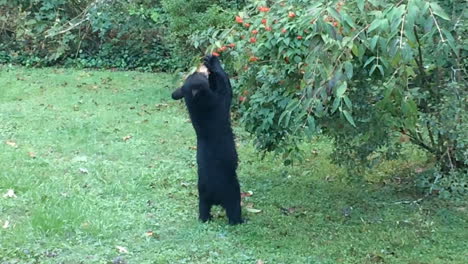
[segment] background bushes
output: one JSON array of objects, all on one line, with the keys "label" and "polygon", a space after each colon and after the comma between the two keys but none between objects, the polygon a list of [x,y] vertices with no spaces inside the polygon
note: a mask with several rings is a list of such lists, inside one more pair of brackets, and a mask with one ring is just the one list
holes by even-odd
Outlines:
[{"label": "background bushes", "polygon": [[231,13],[241,4],[234,1],[216,1],[212,0],[196,1],[179,1],[140,0],[134,1],[99,0],[34,0],[30,1],[18,0],[0,0],[0,63],[14,63],[29,66],[43,66],[62,65],[103,68],[134,69],[168,71],[186,67],[192,61],[192,56],[188,54],[198,55],[187,41],[191,35],[211,27],[223,27],[232,18]]}]

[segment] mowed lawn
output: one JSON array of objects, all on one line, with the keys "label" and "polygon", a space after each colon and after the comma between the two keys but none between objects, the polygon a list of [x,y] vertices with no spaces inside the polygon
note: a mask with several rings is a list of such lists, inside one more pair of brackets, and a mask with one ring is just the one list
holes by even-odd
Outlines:
[{"label": "mowed lawn", "polygon": [[0,264],[29,263],[238,263],[445,263],[468,263],[468,220],[466,202],[450,202],[429,198],[419,203],[401,203],[418,199],[421,195],[393,187],[360,183],[345,183],[340,178],[344,170],[331,164],[327,158],[331,147],[329,141],[321,138],[304,146],[310,154],[307,159],[291,168],[282,166],[282,161],[268,155],[263,160],[258,157],[249,137],[239,126],[235,127],[241,163],[238,172],[243,191],[253,195],[243,199],[246,224],[228,227],[223,209],[215,208],[215,220],[205,225],[198,222],[195,151],[195,136],[183,104],[170,100],[170,94],[176,84],[172,75],[131,72],[116,72],[62,69],[31,69],[0,66]]}]

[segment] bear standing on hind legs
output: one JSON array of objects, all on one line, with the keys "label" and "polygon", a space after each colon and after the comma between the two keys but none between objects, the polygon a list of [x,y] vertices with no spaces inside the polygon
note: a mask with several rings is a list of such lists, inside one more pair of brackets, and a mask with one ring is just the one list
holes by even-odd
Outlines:
[{"label": "bear standing on hind legs", "polygon": [[199,217],[204,223],[212,218],[210,212],[213,205],[220,205],[225,209],[230,224],[238,224],[242,223],[240,199],[240,187],[236,173],[238,159],[232,130],[230,122],[230,111],[232,92],[230,81],[217,56],[207,55],[204,59],[204,65],[186,79],[182,87],[171,93],[174,100],[184,99],[187,108],[197,137],[198,190],[199,194]]}]

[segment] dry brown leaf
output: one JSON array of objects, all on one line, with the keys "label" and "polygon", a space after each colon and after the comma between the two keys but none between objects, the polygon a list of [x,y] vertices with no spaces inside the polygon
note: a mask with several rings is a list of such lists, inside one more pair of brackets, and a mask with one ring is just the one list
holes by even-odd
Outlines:
[{"label": "dry brown leaf", "polygon": [[116,246],[117,249],[119,253],[125,253],[125,254],[129,253],[127,249],[124,247],[120,246]]},{"label": "dry brown leaf", "polygon": [[122,141],[127,141],[133,137],[130,135],[128,135],[122,138],[124,140]]},{"label": "dry brown leaf", "polygon": [[190,146],[189,149],[193,150],[197,150],[197,147],[195,146]]},{"label": "dry brown leaf", "polygon": [[145,236],[150,237],[151,237],[155,234],[154,233],[153,231],[147,231],[146,233],[145,231]]},{"label": "dry brown leaf", "polygon": [[5,198],[15,198],[17,197],[13,189],[9,189],[3,196]]},{"label": "dry brown leaf", "polygon": [[241,192],[241,198],[247,197],[251,197],[253,194],[253,192],[252,191],[249,191],[245,192]]}]

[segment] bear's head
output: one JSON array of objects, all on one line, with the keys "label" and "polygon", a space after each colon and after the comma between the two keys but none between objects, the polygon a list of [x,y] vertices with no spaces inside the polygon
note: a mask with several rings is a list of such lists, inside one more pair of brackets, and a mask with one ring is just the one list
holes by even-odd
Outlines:
[{"label": "bear's head", "polygon": [[203,64],[196,69],[196,71],[189,75],[185,80],[183,85],[172,93],[172,98],[175,100],[179,100],[183,98],[186,100],[193,100],[198,97],[202,96],[204,93],[208,91],[209,87],[208,75],[209,73],[207,68]]}]

